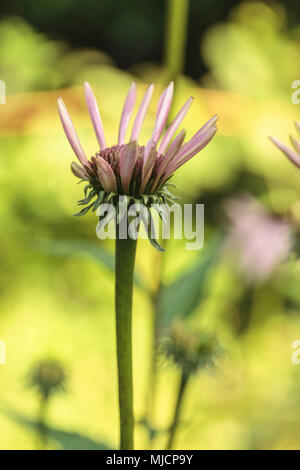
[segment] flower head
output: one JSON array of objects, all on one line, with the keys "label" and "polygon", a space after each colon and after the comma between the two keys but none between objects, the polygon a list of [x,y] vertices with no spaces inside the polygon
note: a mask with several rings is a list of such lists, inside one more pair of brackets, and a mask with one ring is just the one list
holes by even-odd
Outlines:
[{"label": "flower head", "polygon": [[278,219],[271,215],[256,201],[248,196],[240,199],[232,199],[227,202],[225,206],[226,213],[231,221],[231,225],[229,239],[229,245],[238,257],[241,270],[247,279],[252,282],[263,282],[268,279],[276,268],[288,255],[291,247],[292,239],[292,235],[290,227],[283,221]]},{"label": "flower head", "polygon": [[136,114],[129,141],[126,140],[126,135],[135,104],[136,98],[136,84],[132,84],[128,92],[124,105],[120,121],[117,144],[109,147],[106,144],[100,113],[94,94],[89,84],[85,81],[84,86],[85,97],[88,109],[99,145],[99,149],[92,157],[88,159],[81,144],[69,114],[61,98],[58,99],[58,110],[65,133],[74,152],[80,163],[73,162],[71,168],[74,175],[83,180],[88,181],[96,194],[102,191],[108,194],[113,192],[134,197],[153,194],[159,192],[167,181],[178,168],[203,149],[213,137],[217,130],[216,124],[217,116],[212,117],[192,138],[189,142],[184,144],[185,133],[184,129],[174,138],[176,132],[192,102],[192,97],[188,99],[175,118],[163,134],[168,118],[172,102],[174,86],[172,82],[162,93],[158,103],[154,128],[150,140],[144,145],[139,145],[138,140],[142,125],[149,106],[154,87],[153,83],[148,87]]},{"label": "flower head", "polygon": [[66,389],[67,376],[63,367],[58,360],[51,359],[45,359],[47,360],[42,360],[33,366],[28,375],[28,385],[29,387],[37,389],[41,396],[47,399],[52,395],[57,392],[65,391]]},{"label": "flower head", "polygon": [[[272,142],[288,157],[290,161],[299,168],[300,168],[300,140],[296,138],[291,135],[290,138],[291,143],[293,147],[293,149],[289,148],[288,146],[274,138],[273,137],[269,137]],[[295,122],[295,126],[296,130],[300,133],[300,122],[296,121]]]},{"label": "flower head", "polygon": [[222,355],[223,351],[215,334],[209,333],[206,331],[196,331],[188,329],[183,323],[182,321],[177,319],[173,321],[170,330],[170,335],[163,345],[163,350],[167,357],[172,360],[174,364],[178,366],[184,374],[188,376],[204,369],[209,370],[213,369],[215,366],[215,360]]}]

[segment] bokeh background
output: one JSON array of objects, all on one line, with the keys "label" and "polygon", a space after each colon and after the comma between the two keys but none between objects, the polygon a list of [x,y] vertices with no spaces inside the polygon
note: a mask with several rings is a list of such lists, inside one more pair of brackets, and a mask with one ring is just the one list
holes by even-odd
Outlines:
[{"label": "bokeh background", "polygon": [[[0,7],[0,79],[6,83],[6,104],[0,104],[0,210],[1,232],[0,255],[0,339],[6,343],[7,364],[0,366],[0,449],[63,449],[117,448],[118,426],[114,312],[113,241],[98,241],[95,236],[96,216],[72,217],[82,193],[69,169],[73,156],[57,116],[56,98],[62,95],[76,125],[83,146],[91,156],[98,149],[84,101],[82,83],[88,79],[98,99],[108,143],[115,143],[122,103],[133,78],[139,85],[138,101],[150,80],[157,86],[140,140],[149,138],[159,93],[172,77],[177,82],[172,116],[191,94],[196,98],[184,122],[189,137],[216,112],[220,117],[218,134],[208,147],[178,171],[174,178],[182,203],[205,203],[205,245],[202,251],[185,251],[185,240],[170,240],[163,256],[146,241],[139,242],[137,258],[138,277],[135,290],[133,323],[136,448],[165,448],[166,430],[171,422],[178,383],[178,370],[164,355],[159,345],[165,338],[174,319],[180,319],[191,327],[215,331],[225,352],[213,373],[203,372],[192,378],[186,393],[174,447],[180,449],[299,449],[300,394],[300,365],[292,364],[292,342],[300,338],[300,268],[296,251],[299,225],[300,174],[266,138],[271,134],[286,142],[300,111],[292,101],[292,82],[300,78],[300,9],[295,2],[251,2],[191,0],[186,25],[183,19],[170,49],[170,12],[167,1],[105,0],[45,0],[41,2],[15,0]],[[225,200],[249,193],[278,218],[288,219],[294,230],[295,250],[264,283],[247,283],[226,244]],[[39,390],[29,385],[28,377],[40,361],[58,361],[67,373],[66,392],[52,395],[45,411]],[[180,38],[186,43],[184,55],[179,58]],[[153,337],[158,351],[153,365]],[[43,420],[48,438],[40,425]]]}]

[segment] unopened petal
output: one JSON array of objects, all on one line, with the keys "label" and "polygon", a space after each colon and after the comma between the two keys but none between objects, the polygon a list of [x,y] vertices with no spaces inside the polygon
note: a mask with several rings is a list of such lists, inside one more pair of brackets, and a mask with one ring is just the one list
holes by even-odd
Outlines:
[{"label": "unopened petal", "polygon": [[67,138],[74,152],[82,165],[90,166],[88,160],[84,152],[80,142],[74,126],[70,116],[61,97],[57,100],[58,104],[58,109],[61,121]]},{"label": "unopened petal", "polygon": [[76,162],[72,162],[71,165],[71,170],[74,175],[80,179],[84,180],[88,180],[89,178],[86,172],[83,167]]},{"label": "unopened petal", "polygon": [[144,96],[141,104],[138,111],[133,127],[131,138],[131,140],[137,140],[139,136],[142,125],[149,106],[153,92],[154,88],[154,84],[150,84]]},{"label": "unopened petal", "polygon": [[95,162],[96,160],[97,171],[98,177],[101,184],[106,192],[116,191],[117,189],[117,185],[115,176],[113,171],[109,164],[101,157],[96,157]]},{"label": "unopened petal", "polygon": [[133,82],[130,88],[125,101],[122,113],[119,130],[119,134],[118,141],[119,145],[125,144],[124,143],[127,129],[133,110],[135,104],[136,96],[136,84]]},{"label": "unopened petal", "polygon": [[106,145],[105,144],[105,140],[102,122],[97,102],[93,92],[88,82],[84,82],[84,89],[86,101],[89,112],[94,128],[99,145],[101,149],[105,149]]},{"label": "unopened petal", "polygon": [[129,192],[130,183],[132,175],[136,163],[137,157],[138,147],[136,141],[131,141],[128,145],[124,146],[120,153],[120,173],[122,185],[125,194],[128,194]]}]

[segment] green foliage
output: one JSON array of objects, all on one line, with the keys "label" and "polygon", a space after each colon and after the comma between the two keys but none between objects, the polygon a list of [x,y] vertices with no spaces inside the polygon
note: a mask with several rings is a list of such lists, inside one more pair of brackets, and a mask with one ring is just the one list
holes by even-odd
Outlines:
[{"label": "green foliage", "polygon": [[[115,266],[114,254],[110,252],[101,246],[101,243],[97,243],[81,240],[49,240],[41,239],[36,244],[37,248],[55,256],[64,256],[89,258],[108,269],[112,273],[114,273],[114,264]],[[141,276],[136,270],[134,282],[141,289],[148,290],[142,280]]]},{"label": "green foliage", "polygon": [[[56,443],[59,449],[64,450],[112,450],[109,446],[103,442],[99,442],[95,441],[87,436],[76,432],[68,431],[53,427],[47,425],[46,430],[47,438]],[[7,416],[23,427],[36,432],[39,432],[40,422],[30,419],[19,413],[11,409],[5,410],[4,411]]]},{"label": "green foliage", "polygon": [[158,318],[163,327],[166,328],[170,325],[173,319],[179,317],[188,317],[202,300],[204,295],[204,283],[210,271],[215,264],[221,245],[221,236],[215,236],[199,254],[197,261],[193,267],[185,272],[171,284],[163,287],[159,300],[158,309]]}]

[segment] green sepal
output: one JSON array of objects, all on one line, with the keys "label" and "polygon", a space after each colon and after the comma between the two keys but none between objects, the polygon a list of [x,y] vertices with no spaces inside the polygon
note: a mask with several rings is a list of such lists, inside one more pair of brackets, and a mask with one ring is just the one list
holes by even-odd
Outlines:
[{"label": "green sepal", "polygon": [[88,206],[84,208],[79,212],[73,215],[76,216],[82,216],[86,214],[91,208],[94,204],[94,202]]}]

